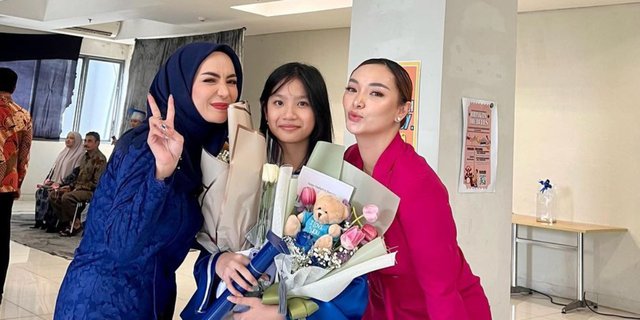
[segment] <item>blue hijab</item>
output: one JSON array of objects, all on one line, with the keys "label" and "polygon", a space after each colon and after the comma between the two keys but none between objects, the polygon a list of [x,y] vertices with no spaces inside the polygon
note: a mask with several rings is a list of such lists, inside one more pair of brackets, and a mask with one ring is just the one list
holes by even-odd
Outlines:
[{"label": "blue hijab", "polygon": [[[192,88],[196,73],[200,65],[212,52],[219,51],[225,53],[232,60],[237,78],[238,98],[240,97],[243,79],[241,65],[238,57],[231,47],[223,44],[207,43],[202,42],[185,45],[172,54],[156,75],[150,88],[150,92],[157,104],[163,117],[166,117],[168,99],[169,95],[173,95],[175,106],[174,128],[184,137],[184,146],[179,165],[180,169],[174,172],[176,187],[188,192],[196,192],[202,183],[202,172],[200,167],[201,153],[203,148],[213,155],[217,155],[221,149],[228,135],[228,126],[226,122],[221,124],[209,123],[199,114],[192,100]],[[139,147],[146,144],[149,131],[148,118],[139,126],[125,133],[117,143],[116,150],[121,149],[124,153],[128,152],[129,146]],[[151,116],[151,110],[147,103],[147,115]]]}]

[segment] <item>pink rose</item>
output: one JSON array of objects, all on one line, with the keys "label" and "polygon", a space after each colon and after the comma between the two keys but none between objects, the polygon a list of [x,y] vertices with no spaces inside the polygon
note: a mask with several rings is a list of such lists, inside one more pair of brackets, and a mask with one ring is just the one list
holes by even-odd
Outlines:
[{"label": "pink rose", "polygon": [[311,187],[305,187],[301,190],[300,199],[301,203],[305,206],[309,206],[314,204],[316,200],[316,194],[315,190]]},{"label": "pink rose", "polygon": [[362,227],[362,232],[364,235],[364,239],[368,242],[372,240],[377,237],[377,230],[373,225],[367,224]]},{"label": "pink rose", "polygon": [[340,238],[341,244],[344,248],[348,250],[352,250],[356,248],[362,241],[364,239],[365,235],[357,226],[353,226],[343,233]]},{"label": "pink rose", "polygon": [[362,210],[365,218],[369,223],[373,223],[377,220],[378,216],[378,212],[379,210],[377,206],[373,204],[369,204],[369,205],[364,206]]}]

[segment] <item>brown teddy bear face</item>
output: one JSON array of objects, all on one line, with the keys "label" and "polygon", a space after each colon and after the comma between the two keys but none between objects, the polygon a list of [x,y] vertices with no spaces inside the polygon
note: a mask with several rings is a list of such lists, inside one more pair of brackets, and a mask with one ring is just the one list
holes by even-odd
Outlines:
[{"label": "brown teddy bear face", "polygon": [[319,222],[323,224],[338,224],[347,219],[349,214],[348,207],[344,204],[337,198],[329,194],[324,195],[320,195],[315,202],[313,211],[314,219]]}]

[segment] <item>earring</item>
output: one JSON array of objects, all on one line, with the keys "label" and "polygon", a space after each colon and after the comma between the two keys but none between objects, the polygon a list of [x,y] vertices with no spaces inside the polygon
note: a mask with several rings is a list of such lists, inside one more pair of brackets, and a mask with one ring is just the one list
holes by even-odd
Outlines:
[{"label": "earring", "polygon": [[400,123],[402,119],[402,117],[397,117],[393,120],[397,123]]}]

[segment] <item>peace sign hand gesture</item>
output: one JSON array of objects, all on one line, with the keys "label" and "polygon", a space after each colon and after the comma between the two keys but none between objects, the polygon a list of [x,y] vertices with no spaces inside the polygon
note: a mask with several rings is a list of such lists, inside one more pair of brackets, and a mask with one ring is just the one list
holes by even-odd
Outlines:
[{"label": "peace sign hand gesture", "polygon": [[149,132],[147,142],[155,158],[155,162],[156,168],[155,177],[160,180],[170,176],[175,170],[182,154],[184,140],[183,136],[174,130],[174,123],[175,109],[173,95],[169,96],[168,100],[166,120],[162,120],[162,115],[152,95],[148,93],[148,101],[152,115],[149,119]]}]

